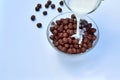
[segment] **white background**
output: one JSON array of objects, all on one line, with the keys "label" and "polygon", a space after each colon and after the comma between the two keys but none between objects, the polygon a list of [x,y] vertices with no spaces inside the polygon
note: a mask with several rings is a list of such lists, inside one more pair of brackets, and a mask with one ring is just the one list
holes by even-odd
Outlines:
[{"label": "white background", "polygon": [[[75,59],[75,57],[58,55],[56,51],[51,47],[47,40],[46,33],[47,26],[51,20],[53,18],[57,15],[59,14],[56,10],[52,10],[49,8],[48,10],[49,12],[47,16],[42,16],[42,11],[45,10],[43,6],[42,10],[40,12],[36,12],[35,13],[34,8],[37,3],[41,3],[43,4],[47,1],[45,0],[0,0],[0,80],[120,80],[120,76],[119,78],[120,72],[120,57],[120,47],[119,49],[120,41],[120,15],[119,17],[120,11],[119,9],[120,5],[120,1],[118,0],[104,0],[98,9],[93,13],[89,15],[90,17],[94,19],[98,26],[100,31],[100,38],[98,43],[94,49],[85,55],[81,56],[80,55],[80,60],[72,60],[70,59]],[[37,19],[34,23],[29,19],[32,14],[36,15]],[[37,28],[36,25],[37,22],[42,22],[44,26],[40,29]],[[65,12],[70,11],[64,6],[63,8],[63,12]],[[55,3],[58,4],[59,0],[52,0],[54,4]],[[58,7],[57,4],[56,7]]]}]

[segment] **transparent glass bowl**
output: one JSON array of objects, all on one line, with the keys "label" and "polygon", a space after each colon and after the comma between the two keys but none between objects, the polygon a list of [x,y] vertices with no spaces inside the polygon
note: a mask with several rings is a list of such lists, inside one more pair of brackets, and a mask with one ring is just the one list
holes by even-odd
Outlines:
[{"label": "transparent glass bowl", "polygon": [[50,32],[50,27],[53,27],[51,26],[53,22],[56,22],[56,20],[60,20],[62,18],[71,18],[71,15],[74,13],[72,12],[65,12],[67,13],[63,13],[59,15],[58,15],[52,19],[47,28],[47,38],[50,44],[58,53],[59,54],[72,55],[81,55],[87,53],[94,48],[98,41],[99,37],[99,30],[96,24],[91,18],[87,16],[81,19],[84,19],[88,21],[88,23],[92,23],[92,28],[95,28],[96,30],[97,31],[93,34],[95,34],[97,38],[96,39],[93,43],[92,47],[86,51],[82,53],[78,54],[80,53],[75,54],[71,54],[67,53],[61,51],[56,47],[55,46],[53,43],[53,42],[50,38],[50,37],[52,34],[51,30]]}]

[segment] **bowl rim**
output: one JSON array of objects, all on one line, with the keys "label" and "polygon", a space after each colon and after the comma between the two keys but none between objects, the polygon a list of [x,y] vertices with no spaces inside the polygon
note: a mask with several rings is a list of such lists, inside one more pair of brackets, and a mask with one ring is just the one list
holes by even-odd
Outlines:
[{"label": "bowl rim", "polygon": [[[54,17],[49,23],[47,27],[46,33],[47,39],[50,44],[58,53],[59,54],[68,55],[72,56],[70,55],[74,56],[79,55],[84,55],[88,53],[89,52],[94,49],[94,48],[97,44],[99,40],[100,34],[99,33],[99,29],[97,25],[93,19],[88,16],[84,16],[86,17],[93,22],[93,24],[97,27],[95,27],[97,30],[97,38],[93,46],[89,49],[82,53],[73,54],[67,53],[61,51],[56,48],[55,47],[53,44],[52,42],[51,44],[51,41],[49,37],[51,37],[47,35],[49,35],[49,29],[52,22],[58,17],[65,14],[69,13],[70,14],[75,14],[72,12],[65,12],[63,13],[62,13]],[[83,17],[83,19],[84,19],[84,18]]]}]

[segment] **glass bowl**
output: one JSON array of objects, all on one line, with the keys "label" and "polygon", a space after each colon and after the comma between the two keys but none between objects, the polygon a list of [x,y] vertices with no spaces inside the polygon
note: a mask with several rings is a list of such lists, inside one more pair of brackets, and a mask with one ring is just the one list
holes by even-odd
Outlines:
[{"label": "glass bowl", "polygon": [[96,38],[93,42],[92,45],[92,47],[88,49],[84,52],[77,53],[71,54],[67,52],[64,52],[59,49],[53,44],[53,40],[51,40],[50,36],[53,34],[50,29],[52,27],[53,27],[54,24],[56,24],[56,21],[62,19],[71,18],[71,15],[74,13],[72,12],[65,12],[67,13],[63,13],[59,15],[58,15],[52,19],[47,28],[47,38],[51,46],[56,50],[58,54],[71,55],[80,55],[88,53],[88,52],[94,48],[98,41],[99,37],[99,30],[96,24],[90,17],[86,16],[83,18],[81,19],[83,20],[87,20],[89,24],[90,22],[92,24],[92,28],[95,28],[96,30],[97,31],[93,34],[97,37]]}]

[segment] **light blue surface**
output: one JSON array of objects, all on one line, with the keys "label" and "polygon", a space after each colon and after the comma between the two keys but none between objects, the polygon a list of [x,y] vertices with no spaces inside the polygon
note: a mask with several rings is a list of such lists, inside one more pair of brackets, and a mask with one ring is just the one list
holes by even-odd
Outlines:
[{"label": "light blue surface", "polygon": [[[46,36],[46,32],[47,26],[52,18],[57,15],[60,14],[55,10],[48,9],[49,12],[47,16],[45,17],[42,16],[42,11],[38,12],[35,12],[34,9],[35,5],[39,2],[43,4],[47,1],[45,0],[0,0],[0,80],[120,80],[120,26],[120,15],[119,17],[120,11],[119,9],[120,5],[120,1],[118,0],[105,0],[95,12],[88,16],[92,17],[97,24],[99,28],[100,32],[100,39],[96,47],[91,51],[87,54],[83,56],[81,56],[79,61],[71,61],[69,57],[67,60],[64,59],[68,57],[66,57],[58,55],[56,51],[51,47],[47,40]],[[43,25],[42,29],[37,29],[35,24],[40,21],[44,24]],[[30,19],[31,14],[35,14],[37,18],[38,19],[34,22],[33,23]],[[63,11],[66,12],[68,11],[65,5]],[[53,0],[54,3],[58,3],[59,0]]]}]

